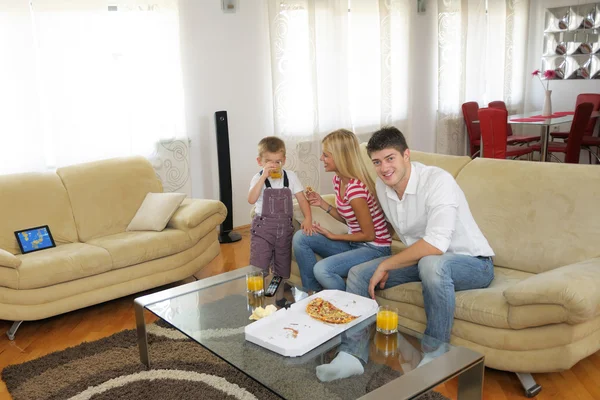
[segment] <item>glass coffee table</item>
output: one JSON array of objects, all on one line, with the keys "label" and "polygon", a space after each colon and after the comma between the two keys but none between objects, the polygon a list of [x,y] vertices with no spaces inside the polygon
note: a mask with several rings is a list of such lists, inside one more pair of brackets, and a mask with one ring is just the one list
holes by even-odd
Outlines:
[{"label": "glass coffee table", "polygon": [[[472,350],[443,343],[417,332],[400,327],[398,334],[386,335],[376,332],[374,316],[340,334],[300,357],[285,357],[245,340],[244,327],[253,322],[249,317],[256,307],[273,304],[280,308],[309,296],[302,289],[288,282],[283,281],[274,297],[257,297],[246,293],[246,273],[258,269],[250,266],[138,298],[134,302],[140,359],[148,367],[152,366],[148,348],[144,309],[148,310],[205,348],[276,394],[286,399],[381,399],[414,399],[453,377],[458,376],[458,398],[462,400],[482,399],[484,357]],[[314,373],[317,366],[330,362],[340,350],[354,349],[365,356],[364,374],[328,382],[321,382]],[[422,363],[425,352],[435,355],[429,363]]]}]

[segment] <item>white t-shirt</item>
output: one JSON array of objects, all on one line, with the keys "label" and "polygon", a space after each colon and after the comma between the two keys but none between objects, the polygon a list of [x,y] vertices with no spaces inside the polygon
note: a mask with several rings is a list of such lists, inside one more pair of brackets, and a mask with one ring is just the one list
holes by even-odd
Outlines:
[{"label": "white t-shirt", "polygon": [[474,256],[494,256],[494,252],[475,221],[470,211],[465,195],[452,176],[444,170],[437,167],[427,166],[417,162],[411,162],[411,173],[402,199],[399,199],[397,193],[378,178],[376,184],[377,195],[381,206],[387,218],[404,244],[409,246],[422,239],[443,252]]},{"label": "white t-shirt", "polygon": [[[304,188],[296,174],[292,171],[288,170],[281,170],[286,172],[288,178],[289,184],[288,186],[291,191],[293,195],[304,190]],[[263,184],[263,189],[262,187],[261,193],[257,200],[255,204],[255,211],[256,215],[262,215],[263,196],[266,185]],[[267,178],[271,185],[271,187],[275,189],[284,187],[283,172],[282,174],[282,178],[279,179]],[[260,171],[252,179],[250,185],[250,191],[256,184],[260,178]]]}]

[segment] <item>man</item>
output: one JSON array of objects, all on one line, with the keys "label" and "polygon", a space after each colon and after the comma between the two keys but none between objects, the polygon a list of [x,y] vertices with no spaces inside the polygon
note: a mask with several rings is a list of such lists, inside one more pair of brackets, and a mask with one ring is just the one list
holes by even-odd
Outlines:
[{"label": "man", "polygon": [[421,281],[427,322],[425,334],[443,342],[450,342],[455,306],[455,291],[488,287],[494,276],[492,259],[493,251],[474,220],[463,192],[451,175],[442,169],[410,161],[410,152],[403,134],[395,127],[386,127],[374,133],[366,147],[378,175],[376,186],[378,199],[389,222],[407,248],[398,254],[359,265],[350,270],[347,282],[347,291],[375,298],[375,288],[383,289],[410,282]]},{"label": "man", "polygon": [[[398,254],[388,257],[382,257],[353,267],[349,272],[346,284],[346,291],[375,299],[375,288],[385,289],[409,282],[421,281],[427,324],[425,335],[438,340],[422,342],[422,347],[426,353],[419,365],[423,365],[447,351],[447,347],[437,341],[449,342],[454,318],[455,300],[455,291],[488,287],[494,277],[492,257],[494,253],[474,220],[463,192],[450,174],[442,169],[410,161],[410,152],[403,134],[395,127],[386,127],[374,133],[366,147],[378,175],[376,185],[377,197],[389,223],[407,248]],[[323,381],[344,378],[362,373],[368,357],[360,340],[342,342],[341,350],[331,363],[317,367],[317,376]]]}]

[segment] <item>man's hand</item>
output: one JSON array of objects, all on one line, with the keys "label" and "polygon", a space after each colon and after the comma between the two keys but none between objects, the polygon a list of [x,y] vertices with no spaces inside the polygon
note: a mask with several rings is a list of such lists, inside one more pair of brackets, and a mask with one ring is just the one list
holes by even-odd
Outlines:
[{"label": "man's hand", "polygon": [[382,268],[380,263],[380,265],[375,271],[369,282],[369,286],[368,290],[371,298],[375,300],[375,287],[379,284],[380,289],[384,289],[384,288],[390,274]]},{"label": "man's hand", "polygon": [[315,231],[313,227],[312,221],[307,218],[305,218],[301,224],[301,229],[303,230],[304,234],[308,236],[312,236]]},{"label": "man's hand", "polygon": [[332,239],[332,233],[323,227],[317,222],[316,222],[312,224],[313,230],[313,231],[321,234],[327,238],[330,239]]}]

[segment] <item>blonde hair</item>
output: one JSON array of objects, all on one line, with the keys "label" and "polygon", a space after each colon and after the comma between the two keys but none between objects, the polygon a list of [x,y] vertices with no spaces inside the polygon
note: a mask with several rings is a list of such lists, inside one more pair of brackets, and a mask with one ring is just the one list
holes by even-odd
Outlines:
[{"label": "blonde hair", "polygon": [[365,184],[373,196],[376,196],[375,184],[368,172],[362,160],[359,143],[355,135],[350,131],[345,129],[341,129],[330,133],[322,140],[323,150],[331,153],[340,176],[341,175],[350,178],[358,179]]},{"label": "blonde hair", "polygon": [[258,144],[258,154],[261,158],[265,152],[275,153],[282,152],[285,158],[286,153],[286,149],[284,141],[277,137],[273,136],[269,136],[260,140]]}]

